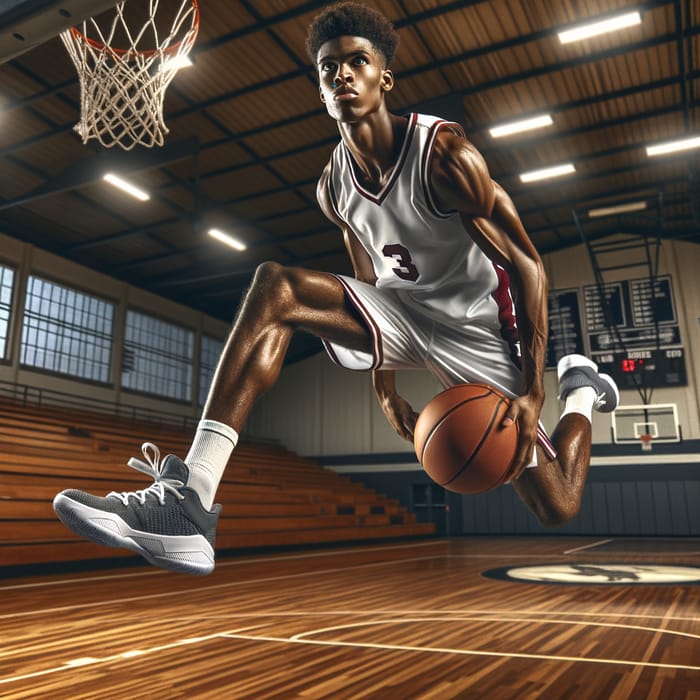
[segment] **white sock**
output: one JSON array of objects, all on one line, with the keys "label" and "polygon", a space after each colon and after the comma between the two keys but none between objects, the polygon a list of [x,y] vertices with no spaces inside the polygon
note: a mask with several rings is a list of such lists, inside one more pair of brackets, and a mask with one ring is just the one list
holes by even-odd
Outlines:
[{"label": "white sock", "polygon": [[202,419],[199,423],[191,447],[184,461],[190,471],[187,486],[195,490],[199,496],[203,506],[209,511],[212,507],[217,489],[231,454],[238,441],[238,433],[228,425],[215,421]]},{"label": "white sock", "polygon": [[584,386],[575,389],[569,393],[566,399],[562,417],[570,413],[577,413],[583,415],[592,423],[592,412],[594,403],[597,397],[597,391],[592,387],[588,386]]}]

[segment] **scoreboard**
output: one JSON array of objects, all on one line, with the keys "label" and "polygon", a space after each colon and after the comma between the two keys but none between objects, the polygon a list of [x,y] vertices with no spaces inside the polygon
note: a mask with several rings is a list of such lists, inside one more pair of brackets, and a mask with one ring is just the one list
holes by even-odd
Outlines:
[{"label": "scoreboard", "polygon": [[667,387],[687,385],[687,381],[684,352],[683,348],[655,349],[644,350],[630,350],[626,352],[605,353],[593,356],[594,361],[599,365],[599,369],[613,377],[621,389],[635,388],[639,386],[654,387]]},{"label": "scoreboard", "polygon": [[[669,387],[687,385],[686,365],[670,275],[651,278],[634,279],[583,287],[583,301],[586,338],[591,358],[598,364],[601,371],[610,374],[622,389],[641,387]],[[549,302],[549,337],[547,367],[553,367],[559,357],[570,352],[585,353],[577,290],[550,291]]]}]

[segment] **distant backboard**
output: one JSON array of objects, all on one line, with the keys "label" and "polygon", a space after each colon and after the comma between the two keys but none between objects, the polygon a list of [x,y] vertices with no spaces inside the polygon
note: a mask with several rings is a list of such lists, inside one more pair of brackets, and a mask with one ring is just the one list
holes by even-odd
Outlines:
[{"label": "distant backboard", "polygon": [[651,444],[681,442],[681,437],[676,403],[637,405],[618,406],[612,414],[613,441],[617,444],[639,444],[648,435],[651,439]]},{"label": "distant backboard", "polygon": [[0,0],[0,63],[3,63],[59,35],[61,31],[75,25],[87,17],[95,16],[117,4],[117,0]]}]

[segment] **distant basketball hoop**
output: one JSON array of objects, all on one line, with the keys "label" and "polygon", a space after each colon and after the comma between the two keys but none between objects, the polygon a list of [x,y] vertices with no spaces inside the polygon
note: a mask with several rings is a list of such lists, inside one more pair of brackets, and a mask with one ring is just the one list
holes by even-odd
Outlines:
[{"label": "distant basketball hoop", "polygon": [[78,72],[81,98],[81,118],[74,128],[85,144],[93,138],[106,147],[119,146],[126,150],[142,145],[148,147],[163,145],[168,129],[164,122],[163,107],[165,91],[179,69],[185,65],[199,30],[199,10],[197,0],[182,0],[178,10],[177,0],[164,1],[151,0],[144,2],[120,3],[109,13],[85,20],[79,28],[73,27],[60,34]]},{"label": "distant basketball hoop", "polygon": [[678,409],[675,403],[631,405],[618,405],[611,414],[612,424],[611,423],[613,442],[617,444],[640,444],[643,451],[652,451],[652,446],[668,443],[677,443],[682,441],[681,430],[678,417]]}]

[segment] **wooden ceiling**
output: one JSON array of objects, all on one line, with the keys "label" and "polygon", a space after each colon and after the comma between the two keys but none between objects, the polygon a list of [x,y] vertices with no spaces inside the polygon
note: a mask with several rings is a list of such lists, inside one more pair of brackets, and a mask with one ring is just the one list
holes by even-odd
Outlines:
[{"label": "wooden ceiling", "polygon": [[[304,52],[307,23],[327,3],[286,0],[201,0],[201,28],[193,53],[195,66],[180,71],[167,91],[165,111],[169,133],[164,147],[125,152],[82,143],[72,129],[79,116],[79,90],[75,69],[58,37],[0,65],[0,231],[225,320],[230,320],[257,264],[265,260],[351,274],[341,236],[319,211],[315,197],[316,181],[339,136],[319,100],[315,74]],[[402,38],[393,68],[398,82],[388,101],[392,111],[430,111],[461,121],[490,166],[493,177],[509,191],[537,248],[544,254],[617,232],[680,238],[699,242],[700,184],[697,152],[649,158],[645,145],[700,133],[698,102],[700,91],[700,1],[630,2],[626,0],[504,0],[451,2],[447,0],[366,0],[393,20]],[[633,9],[641,11],[642,25],[574,44],[561,45],[556,34],[563,27]],[[490,126],[543,112],[553,115],[550,127],[498,140],[488,135]],[[111,188],[100,179],[106,169],[119,170],[152,195],[141,203]],[[572,161],[575,174],[525,185],[518,177],[522,172]],[[587,213],[592,207],[646,200],[647,211],[592,220]],[[243,254],[226,249],[205,234],[212,225],[232,232],[249,245]]]}]

